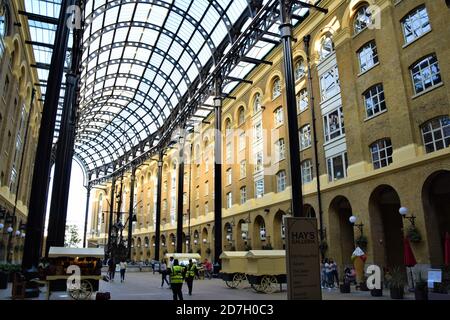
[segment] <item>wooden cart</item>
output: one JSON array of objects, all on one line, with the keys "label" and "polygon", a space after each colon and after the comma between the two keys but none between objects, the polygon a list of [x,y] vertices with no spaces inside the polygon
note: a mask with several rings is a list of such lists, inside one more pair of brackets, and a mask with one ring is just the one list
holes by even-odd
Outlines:
[{"label": "wooden cart", "polygon": [[[48,256],[50,264],[49,271],[45,278],[42,282],[47,286],[47,298],[48,300],[52,291],[67,291],[72,298],[76,300],[88,300],[96,290],[97,292],[99,287],[99,282],[102,278],[101,273],[101,260],[104,256],[104,249],[98,248],[76,248],[50,247]],[[67,274],[67,268],[72,265],[77,265],[80,269],[80,286],[77,288],[67,288],[67,281],[72,274]]]},{"label": "wooden cart", "polygon": [[247,255],[248,251],[224,251],[220,256],[222,263],[222,269],[220,273],[220,277],[224,280],[226,285],[230,288],[237,288],[244,283],[243,282],[247,280],[246,274],[245,274],[247,267]]},{"label": "wooden cart", "polygon": [[282,290],[282,283],[287,283],[286,268],[286,255],[285,250],[251,250],[246,254],[247,260],[247,278],[253,289],[258,292],[272,293],[279,289]]}]

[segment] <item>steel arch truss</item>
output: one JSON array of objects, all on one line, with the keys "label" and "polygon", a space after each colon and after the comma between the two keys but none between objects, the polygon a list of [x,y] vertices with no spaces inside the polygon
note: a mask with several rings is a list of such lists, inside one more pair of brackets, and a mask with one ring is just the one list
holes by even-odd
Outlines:
[{"label": "steel arch truss", "polygon": [[75,154],[85,166],[90,175],[98,179],[102,175],[109,175],[118,170],[135,157],[142,157],[147,152],[156,147],[155,141],[160,141],[161,133],[167,130],[181,108],[194,93],[195,88],[202,82],[215,59],[220,45],[232,39],[231,30],[244,13],[250,15],[247,0],[224,1],[210,0],[181,1],[177,0],[121,0],[111,1],[87,0],[84,7],[83,18],[84,25],[82,66],[80,86],[80,102],[75,149]]}]

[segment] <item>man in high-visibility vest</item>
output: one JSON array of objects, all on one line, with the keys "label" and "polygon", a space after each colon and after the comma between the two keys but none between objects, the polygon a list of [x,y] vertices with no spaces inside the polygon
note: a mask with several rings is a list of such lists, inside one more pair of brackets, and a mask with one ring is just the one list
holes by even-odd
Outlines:
[{"label": "man in high-visibility vest", "polygon": [[193,281],[198,272],[197,266],[194,263],[193,265],[192,259],[189,259],[189,263],[186,269],[186,272],[185,279],[188,286],[188,290],[189,295],[192,295]]},{"label": "man in high-visibility vest", "polygon": [[173,265],[170,271],[170,277],[171,287],[173,294],[173,300],[183,300],[182,290],[183,278],[185,271],[184,272],[184,267],[179,265],[178,259],[173,260]]}]

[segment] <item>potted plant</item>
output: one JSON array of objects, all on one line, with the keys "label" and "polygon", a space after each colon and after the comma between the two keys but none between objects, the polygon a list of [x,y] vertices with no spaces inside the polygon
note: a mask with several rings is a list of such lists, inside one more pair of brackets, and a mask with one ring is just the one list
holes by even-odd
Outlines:
[{"label": "potted plant", "polygon": [[422,278],[422,275],[420,271],[416,277],[418,279],[415,283],[415,287],[414,291],[415,295],[415,300],[428,300],[428,291],[427,282],[426,280]]},{"label": "potted plant", "polygon": [[406,278],[404,270],[403,270],[398,267],[394,267],[390,275],[389,284],[390,293],[391,299],[403,299],[404,295],[404,288],[407,282],[406,283]]}]

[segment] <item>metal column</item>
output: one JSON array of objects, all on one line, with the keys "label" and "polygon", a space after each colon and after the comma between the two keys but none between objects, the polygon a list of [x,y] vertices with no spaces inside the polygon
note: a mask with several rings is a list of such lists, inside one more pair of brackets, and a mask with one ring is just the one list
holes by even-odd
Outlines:
[{"label": "metal column", "polygon": [[323,215],[321,195],[320,179],[318,149],[318,143],[316,125],[316,121],[313,90],[312,79],[311,65],[310,58],[310,40],[311,36],[309,34],[303,38],[307,59],[308,79],[308,92],[310,103],[311,112],[312,118],[312,124],[314,143],[313,147],[314,149],[314,157],[316,177],[316,187],[318,200],[320,237],[321,241],[325,239],[323,224]]},{"label": "metal column", "polygon": [[215,158],[214,163],[214,236],[214,265],[220,269],[220,261],[219,257],[222,251],[222,153],[221,114],[222,103],[221,92],[221,81],[216,78],[215,89],[214,107],[215,121],[215,133],[214,144],[215,148],[214,155]]},{"label": "metal column", "polygon": [[290,9],[288,3],[291,1],[280,0],[280,14],[281,22],[280,29],[283,46],[283,63],[285,80],[288,130],[290,162],[289,160],[292,191],[292,210],[294,218],[303,216],[303,206],[302,185],[300,159],[300,150],[298,134],[298,125],[296,99],[293,56],[292,55],[292,25],[290,19]]},{"label": "metal column", "polygon": [[61,9],[55,36],[54,47],[51,60],[51,66],[47,84],[47,88],[40,127],[36,155],[29,208],[29,214],[27,218],[27,224],[22,267],[26,270],[37,267],[41,254],[43,236],[45,225],[45,219],[47,199],[48,182],[51,166],[51,153],[60,91],[69,35],[69,30],[66,26],[67,15],[67,7],[74,5],[74,0],[62,0],[61,5]]},{"label": "metal column", "polygon": [[86,189],[87,189],[87,196],[86,200],[85,217],[84,226],[83,243],[83,247],[86,248],[87,246],[87,233],[88,217],[90,200],[90,196],[92,187],[88,185]]},{"label": "metal column", "polygon": [[137,167],[133,166],[132,169],[130,181],[130,195],[129,212],[128,225],[127,246],[127,256],[130,261],[131,259],[131,251],[132,235],[133,227],[132,229],[134,210],[134,193],[136,174],[136,168]]},{"label": "metal column", "polygon": [[[176,252],[182,253],[183,243],[182,239],[183,225],[183,195],[184,189],[183,191],[184,185],[184,155],[183,151],[184,147],[184,140],[182,144],[180,140],[179,149],[180,147],[179,153],[179,157],[180,161],[178,171],[178,192],[177,215],[177,221],[176,244]],[[186,238],[187,241],[191,239]]]},{"label": "metal column", "polygon": [[108,235],[107,250],[109,258],[111,258],[111,238],[113,223],[114,210],[115,190],[115,186],[116,180],[114,176],[112,180],[110,199],[109,222],[108,220]]},{"label": "metal column", "polygon": [[161,213],[161,199],[162,183],[162,179],[163,157],[163,151],[160,151],[159,154],[158,163],[157,186],[157,194],[156,213],[156,217],[155,244],[155,255],[154,259],[158,261],[159,261],[159,255],[160,235]]}]

